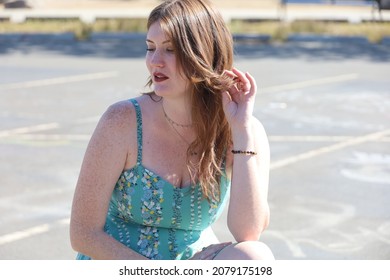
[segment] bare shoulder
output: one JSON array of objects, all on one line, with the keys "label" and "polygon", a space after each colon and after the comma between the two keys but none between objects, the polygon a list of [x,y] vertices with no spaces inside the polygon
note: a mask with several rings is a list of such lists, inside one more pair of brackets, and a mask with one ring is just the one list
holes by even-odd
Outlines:
[{"label": "bare shoulder", "polygon": [[[83,169],[86,173],[91,174],[96,178],[101,178],[102,174],[106,179],[110,177],[113,181],[123,169],[130,156],[135,155],[137,151],[133,149],[136,147],[136,116],[135,109],[130,101],[126,100],[115,103],[109,106],[102,116],[96,127],[88,145],[84,160]],[[114,182],[110,182],[109,187]]]},{"label": "bare shoulder", "polygon": [[131,124],[132,116],[135,115],[135,111],[134,107],[129,100],[123,100],[125,101],[120,101],[109,106],[105,112],[104,113],[101,119],[101,124],[106,125],[110,127],[118,127],[129,126],[129,122]]},{"label": "bare shoulder", "polygon": [[136,127],[135,109],[129,100],[124,100],[110,105],[103,114],[94,132],[90,142],[91,146],[96,144],[101,149],[105,147],[109,148],[112,153],[118,152],[119,153],[127,153],[128,148],[131,144],[132,135],[135,135]]}]

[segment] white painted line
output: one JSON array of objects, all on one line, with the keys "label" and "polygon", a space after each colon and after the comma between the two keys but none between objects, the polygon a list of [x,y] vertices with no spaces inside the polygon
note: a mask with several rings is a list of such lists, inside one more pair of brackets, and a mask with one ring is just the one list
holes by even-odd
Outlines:
[{"label": "white painted line", "polygon": [[[89,141],[90,135],[58,135],[60,134],[52,135],[48,135],[44,136],[43,134],[37,135],[38,134],[31,135],[27,135],[30,133],[34,133],[40,131],[44,131],[59,128],[61,124],[54,122],[51,123],[41,124],[18,128],[11,129],[0,131],[0,138],[5,137],[21,134],[25,134],[27,136],[21,136],[27,139],[31,139],[34,137],[38,140],[43,140],[41,138],[45,138],[49,140],[58,140],[59,137],[63,137],[60,139],[73,140],[79,140],[83,141],[88,139]],[[97,123],[101,116],[95,116],[94,117],[79,119],[74,122],[78,124],[91,123]]]},{"label": "white painted line", "polygon": [[[28,140],[71,140],[82,141],[89,140],[91,136],[90,135],[78,134],[73,135],[71,134],[67,135],[67,134],[63,135],[57,134],[28,134],[33,133],[41,131],[45,131],[55,129],[60,127],[60,124],[56,122],[51,122],[53,123],[48,123],[44,124],[34,125],[0,131],[0,138],[8,137],[16,135],[20,135],[18,137]],[[86,118],[74,121],[76,123],[80,124],[87,123],[93,123],[97,122],[100,118],[100,116],[93,116],[95,117]],[[21,136],[20,134],[25,134]]]},{"label": "white painted line", "polygon": [[61,219],[51,224],[44,224],[32,227],[21,231],[17,231],[12,233],[1,236],[0,237],[0,246],[3,245],[34,236],[40,234],[46,233],[47,232],[56,226],[60,226],[69,225],[69,218],[64,218],[66,219]]},{"label": "white painted line", "polygon": [[38,87],[55,85],[62,84],[79,82],[92,80],[112,78],[118,75],[118,71],[111,71],[109,72],[104,72],[88,74],[71,76],[60,77],[56,78],[39,80],[33,81],[16,83],[6,84],[0,84],[0,90],[22,89]]},{"label": "white painted line", "polygon": [[69,141],[89,141],[91,137],[91,135],[83,134],[54,134],[24,134],[16,136],[18,137],[16,138],[22,140],[41,141],[64,141],[62,140]]},{"label": "white painted line", "polygon": [[69,225],[70,223],[70,218],[66,218],[62,219],[58,220],[57,219],[56,224],[61,225]]},{"label": "white painted line", "polygon": [[292,251],[293,256],[299,258],[304,258],[307,256],[306,255],[301,248],[297,242],[295,242],[286,236],[281,231],[271,230],[267,230],[266,234],[275,238],[277,238],[285,242],[286,245],[290,251],[291,253]]},{"label": "white painted line", "polygon": [[376,140],[386,136],[390,133],[390,129],[365,135],[358,137],[352,138],[342,142],[316,149],[303,153],[293,156],[277,161],[270,164],[270,169],[272,170],[296,163],[300,161],[308,159],[324,154],[336,151],[344,148],[353,146],[361,144],[367,142]]},{"label": "white painted line", "polygon": [[18,128],[7,130],[0,131],[0,138],[4,137],[8,137],[13,135],[20,134],[36,132],[40,131],[44,131],[58,128],[60,125],[57,123],[55,122],[51,122],[53,123],[49,123],[43,124],[30,126]]},{"label": "white painted line", "polygon": [[355,137],[347,136],[331,136],[321,135],[323,136],[317,135],[300,135],[296,136],[284,135],[278,135],[276,136],[269,136],[269,141],[274,142],[335,142],[344,141],[350,139]]},{"label": "white painted line", "polygon": [[291,90],[304,88],[308,87],[335,83],[342,82],[350,80],[354,80],[358,78],[359,74],[355,73],[351,73],[351,74],[340,75],[336,76],[328,77],[317,79],[310,80],[299,82],[292,83],[281,85],[273,86],[262,88],[260,88],[260,94],[265,93],[272,93]]},{"label": "white painted line", "polygon": [[390,137],[383,137],[383,138],[376,140],[379,142],[390,142]]},{"label": "white painted line", "polygon": [[96,123],[100,120],[101,116],[102,115],[98,115],[98,116],[89,117],[76,120],[75,123],[80,124]]},{"label": "white painted line", "polygon": [[41,234],[49,231],[50,225],[48,224],[44,224],[42,225],[37,226],[21,231],[13,232],[13,233],[1,236],[0,237],[0,245],[2,245],[26,238],[39,234]]}]

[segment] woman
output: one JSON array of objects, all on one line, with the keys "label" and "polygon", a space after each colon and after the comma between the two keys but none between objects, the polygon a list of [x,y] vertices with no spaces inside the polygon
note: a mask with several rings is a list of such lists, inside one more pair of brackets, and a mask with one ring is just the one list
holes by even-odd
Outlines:
[{"label": "woman", "polygon": [[[267,201],[269,165],[269,150],[267,138],[262,125],[252,116],[256,92],[256,83],[251,75],[232,68],[233,60],[232,38],[222,18],[206,0],[166,0],[151,12],[148,22],[146,64],[150,74],[149,85],[153,86],[153,91],[137,98],[113,104],[103,115],[89,143],[82,166],[74,197],[70,230],[72,247],[79,252],[77,259],[272,259],[273,255],[267,246],[258,241],[261,233],[267,227],[269,220],[269,209]],[[221,213],[229,198],[228,228],[238,243],[217,243],[211,236],[211,226]]]}]

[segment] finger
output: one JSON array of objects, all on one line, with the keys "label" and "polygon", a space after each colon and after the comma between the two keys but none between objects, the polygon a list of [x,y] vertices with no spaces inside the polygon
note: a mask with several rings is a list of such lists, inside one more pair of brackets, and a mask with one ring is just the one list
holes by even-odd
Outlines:
[{"label": "finger", "polygon": [[249,89],[250,84],[243,73],[235,68],[233,68],[233,71],[229,70],[224,70],[224,74],[232,78],[235,83],[233,86],[228,89],[229,93],[233,95],[242,93],[242,92],[246,93]]},{"label": "finger", "polygon": [[207,251],[208,251],[208,253],[212,254],[219,251],[220,250],[227,246],[232,244],[232,242],[225,242],[223,243],[215,244],[209,247]]},{"label": "finger", "polygon": [[237,82],[235,83],[241,82],[241,80],[233,71],[229,70],[224,70],[223,74],[227,75],[228,76],[233,79],[233,81]]},{"label": "finger", "polygon": [[250,87],[251,85],[248,79],[246,74],[245,74],[241,71],[235,68],[233,68],[232,71],[238,78],[241,83],[242,83],[240,91],[246,92],[250,90]]},{"label": "finger", "polygon": [[226,243],[217,244],[208,250],[208,251],[204,259],[214,259],[217,254],[226,247],[232,244],[232,242],[224,242]]},{"label": "finger", "polygon": [[254,94],[257,92],[257,85],[256,81],[253,76],[250,75],[249,72],[246,72],[245,74],[250,84],[250,91],[253,95]]},{"label": "finger", "polygon": [[236,75],[241,79],[245,79],[245,74],[241,71],[234,67],[232,68],[232,72]]},{"label": "finger", "polygon": [[223,74],[225,74],[229,76],[229,77],[236,78],[237,76],[230,70],[226,70],[226,68],[223,72]]}]

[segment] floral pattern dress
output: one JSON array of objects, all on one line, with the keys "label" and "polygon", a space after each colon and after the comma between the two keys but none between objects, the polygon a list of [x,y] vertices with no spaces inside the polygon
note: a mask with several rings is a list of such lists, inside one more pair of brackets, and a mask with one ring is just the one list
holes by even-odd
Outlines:
[{"label": "floral pattern dress", "polygon": [[[182,188],[176,187],[142,165],[142,118],[141,109],[136,99],[130,99],[136,110],[138,147],[137,164],[132,168],[122,172],[115,186],[111,198],[104,228],[105,232],[133,250],[152,260],[167,259],[165,260],[188,259],[203,247],[212,243],[209,231],[210,227],[221,214],[226,203],[230,186],[230,182],[224,174],[221,178],[221,195],[219,201],[213,200],[209,201],[203,198],[199,185]],[[76,259],[91,259],[89,257],[79,253]]]}]

